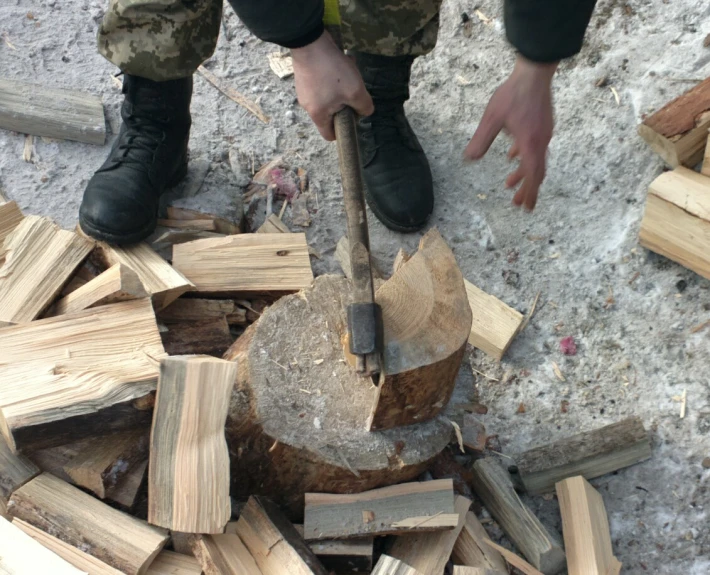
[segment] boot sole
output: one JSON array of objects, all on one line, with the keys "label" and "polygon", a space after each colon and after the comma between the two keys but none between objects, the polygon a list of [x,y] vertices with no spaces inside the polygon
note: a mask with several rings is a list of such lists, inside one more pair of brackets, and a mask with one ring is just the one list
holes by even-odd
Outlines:
[{"label": "boot sole", "polygon": [[[94,225],[80,217],[79,222],[82,231],[94,239],[114,245],[126,245],[138,243],[145,239],[153,233],[157,226],[157,214],[154,214],[149,224],[141,230],[133,232],[129,234],[117,234],[101,229],[95,227]],[[187,176],[187,161],[178,170],[169,183],[163,191],[164,192],[178,185]]]},{"label": "boot sole", "polygon": [[366,184],[365,187],[365,199],[370,209],[378,220],[384,224],[388,229],[402,233],[413,233],[419,231],[426,226],[431,216],[431,214],[420,224],[408,226],[397,223],[385,216],[376,206],[376,204],[370,194]]}]

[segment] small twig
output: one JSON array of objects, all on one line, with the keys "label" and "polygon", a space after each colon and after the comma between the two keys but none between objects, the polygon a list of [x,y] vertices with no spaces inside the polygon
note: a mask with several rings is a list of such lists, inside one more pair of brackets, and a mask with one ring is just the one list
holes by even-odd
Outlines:
[{"label": "small twig", "polygon": [[288,368],[282,365],[274,360],[269,358],[269,362],[270,361],[276,365],[280,367],[286,371],[288,371]]},{"label": "small twig", "polygon": [[259,104],[251,100],[230,86],[226,84],[209,70],[203,66],[199,66],[198,71],[203,77],[227,97],[246,109],[264,123],[269,123],[269,118],[265,114]]},{"label": "small twig", "polygon": [[272,446],[269,448],[268,453],[272,453],[276,448],[278,446],[279,442],[278,440],[275,440]]},{"label": "small twig", "polygon": [[538,291],[532,304],[530,311],[524,319],[518,331],[518,333],[522,332],[528,324],[532,318],[535,312],[538,301],[542,291]]},{"label": "small twig", "polygon": [[514,458],[512,457],[497,451],[489,449],[490,452],[505,458],[512,460],[514,460]]},{"label": "small twig", "polygon": [[472,370],[476,373],[491,381],[499,382],[500,380],[484,373],[471,366]]},{"label": "small twig", "polygon": [[705,328],[710,325],[710,320],[709,320],[705,322],[695,326],[696,327],[691,328],[690,332],[694,334],[695,333],[697,333]]},{"label": "small twig", "polygon": [[449,420],[449,421],[454,429],[456,435],[459,448],[462,453],[466,453],[465,452],[463,441],[463,438],[460,426],[453,420]]},{"label": "small twig", "polygon": [[288,204],[288,199],[284,200],[284,201],[279,214],[278,216],[279,220],[282,220],[284,214],[287,206]]},{"label": "small twig", "polygon": [[681,397],[680,418],[683,419],[685,418],[687,399],[687,389],[684,389]]},{"label": "small twig", "polygon": [[610,89],[616,101],[617,105],[620,105],[620,98],[618,93],[614,86],[610,86]]}]

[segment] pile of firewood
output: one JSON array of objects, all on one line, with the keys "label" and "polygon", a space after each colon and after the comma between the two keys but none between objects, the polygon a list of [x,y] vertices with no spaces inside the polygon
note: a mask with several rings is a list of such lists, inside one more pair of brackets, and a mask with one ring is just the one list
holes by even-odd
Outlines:
[{"label": "pile of firewood", "polygon": [[[399,252],[390,279],[377,278],[377,299],[383,309],[388,362],[378,383],[358,377],[348,362],[345,322],[350,282],[341,276],[313,277],[305,234],[292,234],[274,214],[256,233],[240,233],[240,226],[213,215],[171,208],[162,224],[177,231],[159,238],[160,249],[170,242],[168,261],[147,243],[122,248],[96,242],[79,233],[60,229],[48,218],[23,215],[14,202],[2,202],[0,212],[0,571],[16,574],[288,575],[360,572],[382,575],[441,575],[453,562],[455,575],[507,573],[509,564],[527,573],[615,573],[620,565],[612,553],[602,497],[585,481],[651,457],[649,442],[641,421],[632,419],[515,456],[515,465],[503,468],[487,445],[485,429],[472,413],[457,424],[443,417],[468,343],[499,360],[524,324],[522,315],[464,279],[450,249],[435,229],[425,235],[415,255]],[[491,540],[464,495],[456,494],[451,477],[416,483],[452,442],[473,457],[466,494],[474,493],[527,561]],[[536,495],[558,492],[563,520],[566,555],[559,535],[543,526],[515,491]],[[335,249],[346,276],[350,273],[346,238]]]}]

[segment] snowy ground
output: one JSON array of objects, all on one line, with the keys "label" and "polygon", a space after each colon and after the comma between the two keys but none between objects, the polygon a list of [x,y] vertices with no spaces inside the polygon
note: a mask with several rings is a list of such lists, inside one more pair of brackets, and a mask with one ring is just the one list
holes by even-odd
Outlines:
[{"label": "snowy ground", "polygon": [[[484,424],[500,436],[504,452],[511,453],[638,414],[652,434],[653,460],[592,482],[603,493],[610,519],[614,548],[627,573],[704,575],[710,572],[710,471],[701,467],[702,458],[710,456],[709,328],[693,334],[690,329],[710,319],[710,282],[636,245],[647,185],[662,170],[662,162],[646,148],[634,131],[640,118],[710,74],[710,49],[702,46],[710,28],[710,6],[695,0],[600,0],[583,53],[562,65],[555,82],[557,132],[550,149],[550,165],[538,208],[532,216],[513,209],[502,183],[509,170],[502,138],[479,165],[465,165],[460,158],[492,91],[506,76],[513,59],[502,30],[502,4],[497,0],[446,0],[438,49],[416,62],[408,113],[432,162],[438,204],[432,221],[451,244],[466,278],[525,313],[538,290],[542,292],[535,316],[499,366],[474,353],[473,366],[500,381],[477,378],[480,400],[490,407]],[[197,77],[193,109],[192,157],[204,166],[223,162],[231,145],[266,161],[279,153],[309,171],[319,206],[307,235],[324,260],[313,260],[317,273],[336,270],[332,251],[345,229],[334,146],[321,140],[297,105],[291,80],[280,81],[268,68],[266,56],[273,48],[251,37],[228,7],[218,49],[208,67],[237,89],[259,100],[271,120],[266,126]],[[120,94],[110,76],[116,70],[95,53],[94,37],[105,6],[104,0],[1,0],[0,5],[0,76],[83,90],[102,96],[111,131],[118,131]],[[0,187],[28,213],[51,215],[65,227],[74,226],[83,188],[109,147],[37,140],[35,163],[22,162],[24,136],[0,131]],[[400,245],[413,251],[419,235],[404,236],[388,231],[371,217],[372,245],[381,269],[388,269]],[[560,528],[556,501],[527,500],[551,527]],[[575,357],[562,356],[558,341],[569,334],[577,340],[580,349]],[[681,420],[677,397],[687,390],[687,415]],[[552,372],[556,361],[567,380],[563,383]],[[462,24],[463,11],[472,17],[468,31]],[[596,88],[595,81],[604,76],[609,85]],[[476,8],[491,21],[485,23],[475,15]],[[561,411],[562,399],[570,402],[567,414]],[[522,402],[526,413],[515,413]]]}]

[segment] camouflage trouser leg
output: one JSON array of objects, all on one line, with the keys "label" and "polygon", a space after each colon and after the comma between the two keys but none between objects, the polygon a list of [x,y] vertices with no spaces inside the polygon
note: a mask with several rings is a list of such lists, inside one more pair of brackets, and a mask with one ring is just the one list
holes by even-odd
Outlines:
[{"label": "camouflage trouser leg", "polygon": [[342,34],[344,46],[349,49],[372,54],[387,56],[422,55],[431,51],[436,43],[439,24],[439,11],[443,0],[340,0],[340,11],[342,22]]},{"label": "camouflage trouser leg", "polygon": [[202,62],[209,58],[214,51],[219,33],[223,0],[110,0],[110,6],[98,31],[98,49],[103,56],[127,73],[156,81],[163,81],[187,77],[193,74]]}]

